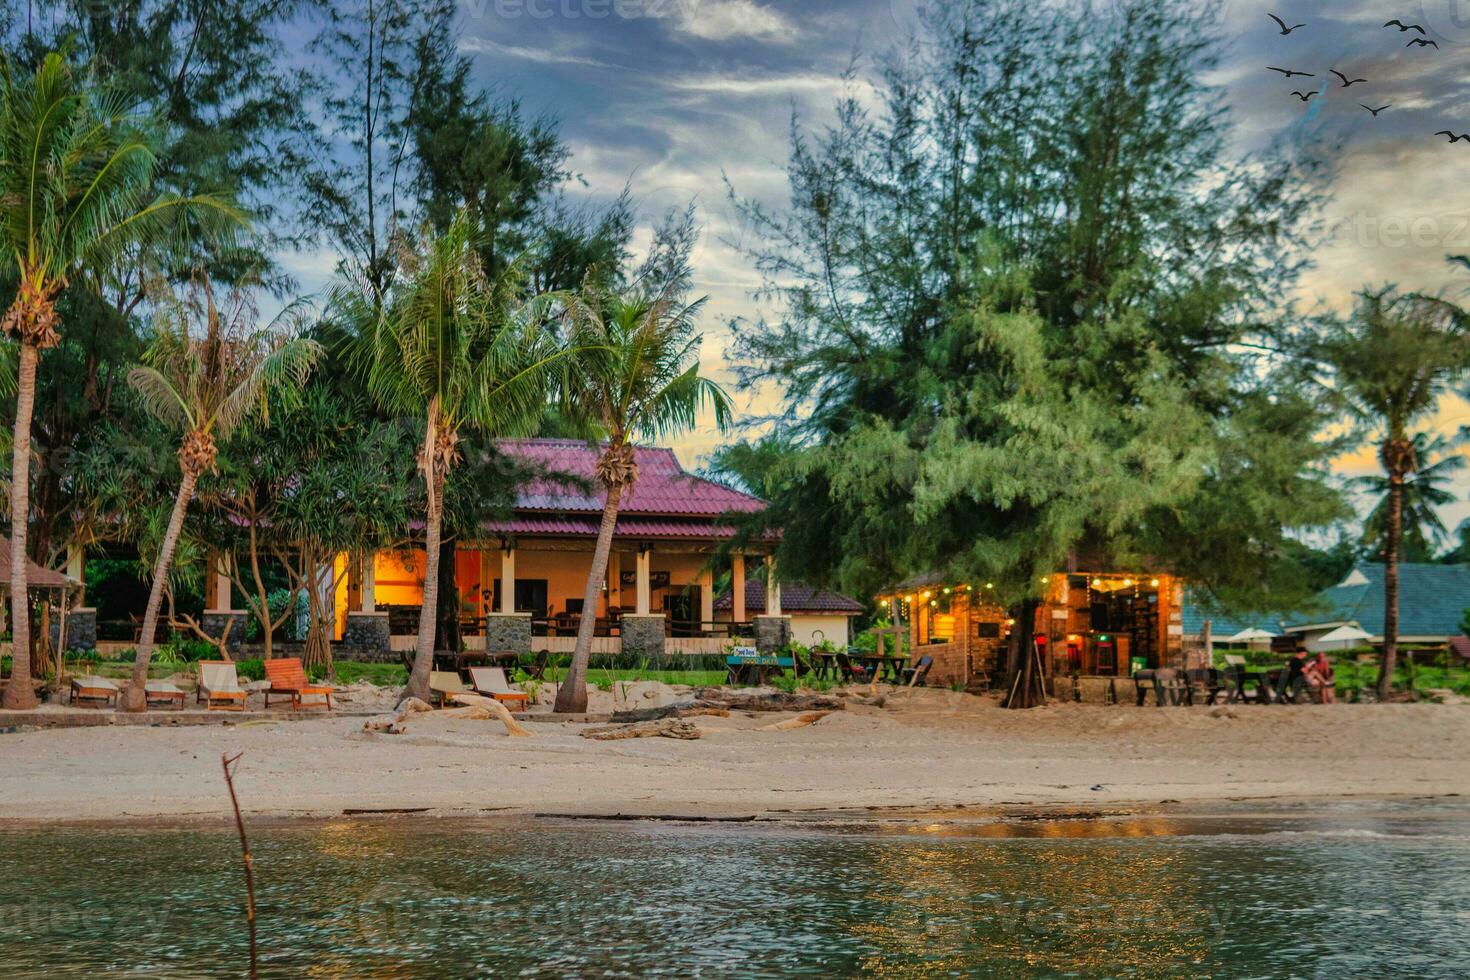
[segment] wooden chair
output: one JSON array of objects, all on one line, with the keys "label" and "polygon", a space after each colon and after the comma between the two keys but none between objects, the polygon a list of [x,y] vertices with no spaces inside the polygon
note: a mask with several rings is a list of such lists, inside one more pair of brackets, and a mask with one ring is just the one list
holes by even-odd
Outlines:
[{"label": "wooden chair", "polygon": [[472,689],[465,685],[457,671],[431,671],[429,685],[431,693],[441,706],[446,705],[453,694],[472,693]]},{"label": "wooden chair", "polygon": [[205,702],[207,710],[229,710],[244,711],[247,705],[247,691],[240,686],[235,663],[228,661],[208,661],[202,660],[197,663],[198,679],[196,702]]},{"label": "wooden chair", "polygon": [[1214,705],[1222,693],[1228,696],[1229,688],[1219,670],[1214,668],[1191,668],[1186,670],[1185,700],[1189,704],[1194,706],[1197,697],[1203,696],[1203,705]]},{"label": "wooden chair", "polygon": [[927,676],[933,664],[933,658],[929,655],[922,655],[914,666],[903,668],[902,675],[903,683],[910,687],[921,687],[926,686]]},{"label": "wooden chair", "polygon": [[70,687],[71,701],[73,705],[79,705],[84,702],[89,702],[98,707],[116,707],[120,690],[114,682],[107,678],[92,676],[85,676],[72,679]]},{"label": "wooden chair", "polygon": [[163,681],[148,681],[145,686],[145,700],[147,705],[160,704],[166,707],[173,706],[178,710],[183,711],[185,704],[185,692],[171,682]]},{"label": "wooden chair", "polygon": [[474,667],[469,670],[473,692],[490,697],[509,706],[514,705],[520,710],[525,710],[529,705],[529,694],[511,687],[503,667]]},{"label": "wooden chair", "polygon": [[[329,712],[332,708],[331,700],[332,690],[330,686],[309,684],[300,658],[275,658],[264,661],[265,671],[270,684],[265,696],[266,707],[269,707],[271,694],[286,695],[290,700],[293,711],[306,707],[323,707]],[[323,701],[308,704],[303,700],[307,697],[322,697]]]}]

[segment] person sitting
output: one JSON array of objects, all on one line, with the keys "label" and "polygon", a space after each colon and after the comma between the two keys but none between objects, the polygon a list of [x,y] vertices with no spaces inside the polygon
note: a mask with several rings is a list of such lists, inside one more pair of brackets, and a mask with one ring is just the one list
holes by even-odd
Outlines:
[{"label": "person sitting", "polygon": [[1315,657],[1308,663],[1305,673],[1309,685],[1321,704],[1336,704],[1334,670],[1325,652],[1319,651]]},{"label": "person sitting", "polygon": [[1298,645],[1287,662],[1285,668],[1280,674],[1277,689],[1278,700],[1294,702],[1300,691],[1309,686],[1307,675],[1308,659],[1308,652],[1304,646]]}]

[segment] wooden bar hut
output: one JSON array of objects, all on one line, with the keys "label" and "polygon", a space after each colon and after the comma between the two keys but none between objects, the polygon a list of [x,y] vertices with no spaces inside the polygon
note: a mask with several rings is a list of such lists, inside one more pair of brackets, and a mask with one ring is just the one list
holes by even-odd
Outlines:
[{"label": "wooden bar hut", "polygon": [[[1160,573],[1116,572],[1060,572],[1043,578],[1043,595],[1030,631],[1051,690],[1064,696],[1096,679],[1115,697],[1114,679],[1128,678],[1136,669],[1183,666],[1183,583],[1178,577]],[[931,683],[983,690],[1002,680],[1010,637],[1016,626],[1008,611],[995,600],[992,583],[947,581],[940,575],[911,578],[878,599],[888,604],[894,622],[905,627],[914,661],[925,655],[932,657]],[[1058,678],[1069,679],[1068,690],[1058,691]]]}]

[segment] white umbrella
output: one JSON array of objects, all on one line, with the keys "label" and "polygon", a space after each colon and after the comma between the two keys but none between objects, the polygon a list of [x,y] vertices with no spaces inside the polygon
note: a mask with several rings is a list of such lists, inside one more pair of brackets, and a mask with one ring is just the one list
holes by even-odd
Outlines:
[{"label": "white umbrella", "polygon": [[1350,646],[1361,641],[1372,639],[1372,635],[1352,624],[1345,624],[1317,638],[1317,644],[1340,644],[1344,647]]},{"label": "white umbrella", "polygon": [[1255,641],[1272,639],[1276,634],[1256,627],[1250,627],[1226,638],[1226,642],[1243,642],[1247,643]]}]

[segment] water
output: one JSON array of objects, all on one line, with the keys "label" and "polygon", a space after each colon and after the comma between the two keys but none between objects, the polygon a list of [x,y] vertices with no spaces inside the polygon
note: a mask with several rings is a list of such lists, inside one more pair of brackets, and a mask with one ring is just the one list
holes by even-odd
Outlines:
[{"label": "water", "polygon": [[[355,818],[254,827],[262,976],[373,977],[483,976],[826,975],[872,972],[889,975],[1244,976],[1463,976],[1470,972],[1470,808],[1359,806],[1208,818],[1163,816],[959,825],[944,822],[849,827]],[[238,846],[232,828],[0,829],[0,976],[241,976],[247,960]]]}]

